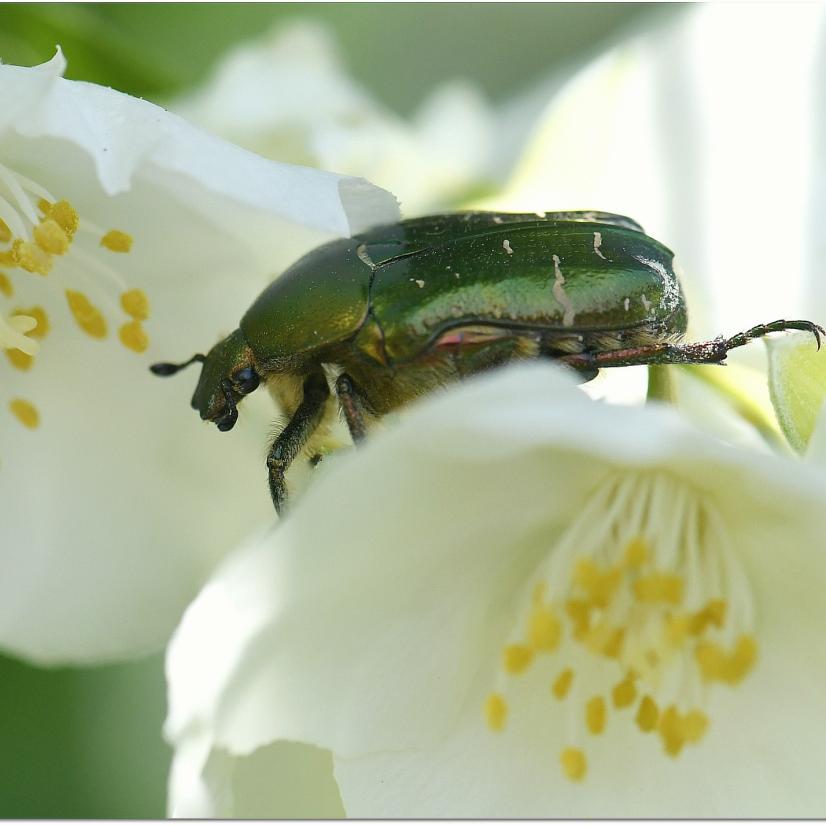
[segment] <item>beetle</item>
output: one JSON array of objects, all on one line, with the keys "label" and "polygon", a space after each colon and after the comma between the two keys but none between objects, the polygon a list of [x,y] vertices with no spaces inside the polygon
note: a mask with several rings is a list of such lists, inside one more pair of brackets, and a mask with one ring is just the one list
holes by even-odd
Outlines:
[{"label": "beetle", "polygon": [[205,354],[197,354],[184,363],[153,363],[151,371],[166,377],[195,362],[204,365],[191,403],[201,416],[226,432],[236,424],[238,403],[265,382],[290,417],[267,456],[270,491],[276,511],[282,513],[287,499],[285,471],[339,406],[356,444],[364,438],[369,422],[442,385],[520,358],[551,358],[570,365],[589,381],[603,367],[649,364],[722,364],[728,351],[771,332],[794,329],[813,332],[819,347],[822,328],[808,321],[774,321],[725,339],[681,344],[687,325],[686,307],[671,251],[629,218],[604,212],[506,213],[473,211],[429,216],[373,228],[359,235],[326,243],[298,260],[264,290],[242,318],[239,327]]}]

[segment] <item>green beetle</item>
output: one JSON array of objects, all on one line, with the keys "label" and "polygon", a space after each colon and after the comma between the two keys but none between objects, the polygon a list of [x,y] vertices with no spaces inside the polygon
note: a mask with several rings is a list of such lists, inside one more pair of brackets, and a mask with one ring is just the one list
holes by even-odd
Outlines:
[{"label": "green beetle", "polygon": [[282,512],[287,496],[284,474],[295,457],[309,446],[315,431],[341,407],[354,442],[364,438],[367,420],[384,414],[437,387],[515,359],[548,357],[571,365],[588,381],[601,367],[669,363],[721,363],[729,350],[770,332],[791,329],[811,330],[819,342],[820,327],[807,321],[775,321],[727,339],[680,345],[688,321],[672,251],[645,234],[636,221],[603,212],[564,212],[541,214],[466,212],[420,218],[375,228],[357,236],[330,242],[302,257],[267,287],[241,319],[240,327],[210,350],[181,364],[159,363],[150,367],[156,375],[167,376],[196,361],[204,365],[191,405],[223,432],[235,426],[238,402],[265,381],[291,418],[272,446],[267,459],[270,489],[276,510]]}]

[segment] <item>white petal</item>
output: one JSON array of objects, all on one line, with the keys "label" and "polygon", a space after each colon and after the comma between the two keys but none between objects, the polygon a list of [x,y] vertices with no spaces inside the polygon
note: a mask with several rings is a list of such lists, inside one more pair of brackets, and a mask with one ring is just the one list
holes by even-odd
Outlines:
[{"label": "white petal", "polygon": [[784,433],[792,446],[801,453],[805,451],[814,430],[817,418],[826,397],[826,354],[808,332],[765,338],[769,356],[769,381],[772,403]]},{"label": "white petal", "polygon": [[[207,348],[236,326],[246,308],[277,273],[308,248],[353,227],[398,214],[392,197],[358,180],[272,163],[204,134],[157,107],[110,90],[58,78],[63,58],[58,57],[33,71],[0,65],[0,112],[15,111],[0,130],[0,162],[74,204],[84,222],[128,231],[135,239],[131,253],[118,256],[100,248],[87,233],[84,259],[71,250],[47,278],[12,271],[16,302],[44,307],[52,327],[30,372],[4,368],[2,407],[6,415],[0,447],[0,493],[7,506],[0,529],[0,647],[43,662],[88,661],[124,655],[162,645],[217,559],[249,533],[274,520],[262,461],[272,412],[264,393],[243,402],[239,426],[229,436],[199,422],[189,403],[198,368],[162,382],[146,369],[153,361],[182,359]],[[124,317],[106,267],[147,294],[153,311],[145,325],[151,344],[144,356],[128,352],[117,340],[117,328]],[[106,342],[81,334],[65,303],[64,288],[103,288],[99,305],[111,328]],[[39,428],[26,431],[8,415],[7,402],[16,396],[32,402],[41,414]]]},{"label": "white petal", "polygon": [[[616,467],[666,467],[710,495],[738,524],[749,523],[756,535],[769,535],[764,526],[788,525],[791,513],[806,517],[795,537],[811,536],[810,525],[822,528],[821,507],[826,481],[800,465],[726,448],[689,428],[669,410],[610,408],[587,400],[558,368],[532,364],[469,382],[421,405],[356,455],[343,458],[304,497],[287,520],[268,539],[232,557],[190,608],[169,650],[170,712],[166,734],[181,743],[203,728],[232,753],[244,753],[281,738],[296,739],[332,749],[339,759],[339,779],[344,781],[349,760],[375,769],[374,753],[420,750],[430,760],[472,706],[476,726],[482,729],[479,680],[494,667],[513,618],[513,603],[565,524],[581,509],[597,483]],[[345,790],[348,814],[391,813],[391,808],[362,808],[373,797],[364,783],[403,781],[426,802],[425,782],[437,782],[431,770],[424,781],[405,773],[402,780],[390,768]],[[459,769],[460,792],[447,768],[465,756],[446,754],[441,783],[458,801],[473,798],[475,783]],[[481,815],[486,808],[420,808],[420,815]],[[510,808],[488,808],[488,815],[538,815],[538,807]],[[491,787],[485,800],[495,799],[493,762],[478,781]],[[496,757],[499,772],[509,762]]]},{"label": "white petal", "polygon": [[298,819],[318,819],[341,818],[344,813],[336,783],[333,776],[331,753],[301,743],[281,742],[259,750],[246,757],[235,757],[220,749],[211,750],[207,739],[193,740],[175,753],[169,781],[169,816],[173,818]]}]

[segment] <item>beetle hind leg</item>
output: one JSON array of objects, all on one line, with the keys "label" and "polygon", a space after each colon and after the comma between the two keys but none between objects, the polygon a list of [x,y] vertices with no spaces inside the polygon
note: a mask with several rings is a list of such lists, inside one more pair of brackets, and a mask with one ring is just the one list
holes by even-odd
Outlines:
[{"label": "beetle hind leg", "polygon": [[793,330],[809,332],[813,335],[819,349],[821,344],[821,336],[826,336],[824,329],[813,322],[802,320],[778,320],[770,323],[758,325],[728,338],[719,337],[710,341],[681,344],[662,343],[621,349],[564,355],[557,359],[579,370],[593,368],[639,365],[674,364],[723,364],[728,352],[774,332]]}]

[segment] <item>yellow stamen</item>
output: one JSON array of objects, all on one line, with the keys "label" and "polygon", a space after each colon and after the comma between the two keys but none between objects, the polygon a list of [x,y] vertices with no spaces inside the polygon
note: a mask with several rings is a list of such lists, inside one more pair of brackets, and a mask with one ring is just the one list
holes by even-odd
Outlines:
[{"label": "yellow stamen", "polygon": [[719,645],[715,643],[704,643],[697,646],[695,656],[703,677],[707,681],[719,681],[732,685],[739,683],[748,673],[756,662],[757,648],[755,640],[749,636],[741,636],[730,655]]},{"label": "yellow stamen", "polygon": [[119,230],[110,230],[101,238],[100,245],[105,248],[113,252],[122,253],[128,253],[131,249],[133,239],[131,235]]},{"label": "yellow stamen", "polygon": [[626,567],[635,568],[641,567],[650,557],[650,552],[648,543],[643,539],[639,537],[630,541],[625,549],[623,562]]},{"label": "yellow stamen", "polygon": [[30,429],[34,429],[38,427],[40,418],[37,409],[29,402],[22,399],[14,399],[10,401],[9,406],[12,413],[24,426]]},{"label": "yellow stamen", "polygon": [[580,781],[584,779],[587,771],[587,763],[586,758],[582,750],[574,748],[567,748],[560,754],[560,759],[563,770],[566,776],[573,781]]},{"label": "yellow stamen", "polygon": [[37,206],[43,217],[48,217],[51,211],[53,204],[44,198],[40,198],[37,203]]},{"label": "yellow stamen", "polygon": [[588,632],[590,627],[590,615],[591,607],[588,603],[581,600],[572,599],[566,603],[565,609],[573,625],[572,633],[575,639],[580,640],[584,639]]},{"label": "yellow stamen", "polygon": [[146,294],[140,289],[132,289],[125,292],[121,295],[121,304],[125,312],[133,318],[137,320],[146,320],[149,316],[149,303]]},{"label": "yellow stamen", "polygon": [[67,200],[61,200],[52,205],[46,213],[46,215],[57,223],[70,238],[75,234],[79,226],[79,218],[78,214],[72,205]]},{"label": "yellow stamen", "polygon": [[70,290],[65,290],[70,310],[81,329],[91,337],[101,339],[107,336],[107,327],[105,319],[101,313],[89,300],[83,293]]},{"label": "yellow stamen", "polygon": [[13,285],[8,277],[4,272],[0,272],[0,292],[7,297],[12,297],[14,293]]},{"label": "yellow stamen", "polygon": [[502,731],[505,727],[507,716],[507,705],[504,698],[499,694],[494,693],[489,696],[485,703],[485,714],[488,726],[492,731]]},{"label": "yellow stamen", "polygon": [[681,751],[685,743],[685,737],[681,718],[675,706],[671,705],[664,712],[659,722],[658,728],[665,750],[668,755],[676,757]]},{"label": "yellow stamen", "polygon": [[573,680],[574,674],[573,670],[569,668],[561,672],[554,682],[551,689],[554,696],[560,701],[566,698],[569,692]]},{"label": "yellow stamen", "polygon": [[140,320],[133,320],[122,325],[119,330],[119,337],[124,346],[137,353],[145,352],[149,344],[149,339],[142,326]]},{"label": "yellow stamen", "polygon": [[606,707],[604,699],[598,695],[590,699],[586,705],[585,712],[586,726],[591,733],[596,735],[602,733],[605,727],[606,721]]},{"label": "yellow stamen", "polygon": [[659,718],[659,711],[655,702],[650,696],[644,696],[641,702],[635,720],[638,726],[642,732],[647,733],[653,731],[657,726]]},{"label": "yellow stamen", "polygon": [[578,562],[574,571],[574,583],[586,592],[589,602],[594,605],[603,608],[607,606],[620,582],[621,571],[617,569],[603,571],[593,562],[589,559],[583,559]]},{"label": "yellow stamen", "polygon": [[0,218],[0,242],[4,243],[9,242],[12,238],[12,233],[7,224]]},{"label": "yellow stamen", "polygon": [[503,654],[503,666],[506,672],[512,675],[522,674],[531,664],[534,657],[534,652],[530,648],[523,645],[513,644],[505,647]]},{"label": "yellow stamen", "polygon": [[552,652],[558,648],[562,635],[562,624],[553,610],[546,606],[536,606],[530,616],[528,626],[528,639],[530,646],[536,650],[547,652]]},{"label": "yellow stamen", "polygon": [[[48,334],[50,327],[48,317],[43,308],[37,306],[29,308],[20,309],[15,312],[15,316],[24,316],[34,319],[36,325],[27,333],[31,338],[42,339]],[[34,362],[34,356],[17,349],[8,349],[6,354],[11,364],[17,369],[23,371],[29,370]]]},{"label": "yellow stamen", "polygon": [[45,252],[54,255],[61,255],[68,251],[70,244],[70,238],[54,219],[49,218],[34,227],[33,234],[37,246]]},{"label": "yellow stamen", "polygon": [[641,577],[634,582],[633,589],[637,601],[644,603],[654,603],[661,602],[674,605],[680,604],[683,597],[683,578],[679,575],[659,573],[655,573],[644,577]]},{"label": "yellow stamen", "polygon": [[724,624],[726,611],[726,602],[721,599],[716,599],[711,601],[701,610],[696,613],[691,617],[690,628],[691,634],[697,636],[702,635],[708,626],[713,626],[720,629]]},{"label": "yellow stamen", "polygon": [[708,717],[701,711],[696,709],[688,712],[682,719],[683,727],[683,734],[687,742],[692,743],[698,742],[705,734],[709,725]]},{"label": "yellow stamen", "polygon": [[13,267],[17,267],[18,263],[13,250],[8,250],[6,251],[0,251],[0,266]]},{"label": "yellow stamen", "polygon": [[50,254],[46,252],[35,244],[18,238],[14,241],[11,252],[12,258],[15,265],[29,272],[36,273],[42,275],[48,275],[52,268],[53,262]]},{"label": "yellow stamen", "polygon": [[630,706],[635,700],[637,695],[637,691],[632,677],[629,673],[623,680],[616,684],[612,690],[612,697],[615,708],[622,709]]}]

